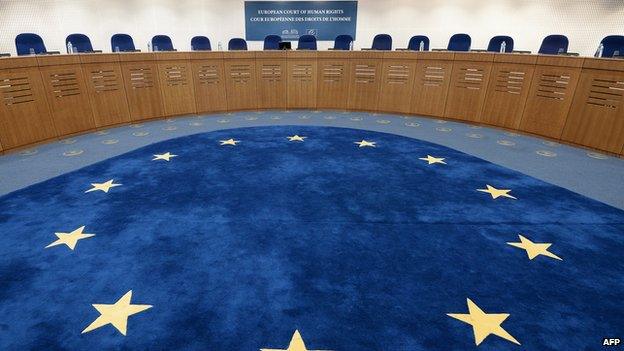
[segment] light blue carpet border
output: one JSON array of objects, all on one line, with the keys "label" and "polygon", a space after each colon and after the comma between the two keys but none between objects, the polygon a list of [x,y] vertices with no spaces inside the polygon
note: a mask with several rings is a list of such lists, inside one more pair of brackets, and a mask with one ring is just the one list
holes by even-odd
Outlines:
[{"label": "light blue carpet border", "polygon": [[[432,142],[455,149],[565,188],[624,210],[624,160],[583,149],[497,129],[477,126],[456,122],[420,117],[360,112],[322,111],[297,111],[255,111],[204,115],[149,121],[109,129],[49,143],[0,157],[0,196],[25,187],[156,142],[193,134],[234,128],[273,125],[296,125],[345,127],[390,133]],[[236,138],[236,131],[232,130],[232,137]],[[424,156],[414,150],[415,156]]]}]

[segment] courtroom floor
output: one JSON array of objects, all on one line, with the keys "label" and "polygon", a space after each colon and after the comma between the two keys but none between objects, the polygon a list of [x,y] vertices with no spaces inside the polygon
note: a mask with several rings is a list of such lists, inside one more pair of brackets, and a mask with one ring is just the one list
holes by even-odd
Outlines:
[{"label": "courtroom floor", "polygon": [[390,133],[440,144],[567,189],[617,208],[624,209],[624,159],[533,137],[496,129],[443,120],[421,117],[361,112],[321,111],[296,110],[292,111],[254,111],[191,116],[149,121],[113,128],[39,145],[33,148],[0,156],[0,196],[14,191],[153,143],[188,135],[220,130],[245,127],[282,125],[327,126],[351,128]]}]

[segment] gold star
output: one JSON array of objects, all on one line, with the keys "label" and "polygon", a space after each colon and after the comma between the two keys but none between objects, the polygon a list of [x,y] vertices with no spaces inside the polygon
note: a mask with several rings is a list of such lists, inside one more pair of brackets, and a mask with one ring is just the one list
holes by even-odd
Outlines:
[{"label": "gold star", "polygon": [[519,345],[521,344],[511,335],[500,326],[510,315],[508,314],[488,314],[483,311],[471,300],[467,299],[469,314],[447,314],[448,316],[469,324],[473,327],[475,342],[477,346],[481,344],[485,338],[492,334],[496,335],[504,339]]},{"label": "gold star", "polygon": [[303,142],[307,137],[297,136],[299,135],[295,135],[293,136],[286,137],[292,142],[293,141],[299,141]]},{"label": "gold star", "polygon": [[169,152],[162,154],[155,154],[153,159],[152,160],[152,161],[161,160],[170,161],[171,158],[176,157],[179,155],[172,154]]},{"label": "gold star", "polygon": [[421,160],[427,161],[429,165],[437,163],[443,164],[447,164],[444,162],[445,158],[438,158],[428,155],[424,158],[418,158]]},{"label": "gold star", "polygon": [[85,226],[83,226],[69,233],[54,233],[59,238],[52,243],[46,246],[45,248],[49,248],[55,246],[64,244],[68,246],[72,250],[74,250],[79,240],[95,236],[95,234],[87,234],[83,233]]},{"label": "gold star", "polygon": [[94,187],[84,192],[87,193],[94,191],[98,191],[99,190],[108,193],[109,189],[115,187],[123,185],[121,184],[115,184],[113,179],[103,183],[92,183],[90,184]]},{"label": "gold star", "polygon": [[[309,350],[307,349],[303,340],[298,330],[296,330],[293,335],[288,348],[284,350],[282,349],[261,349],[261,351],[315,351],[313,350]],[[319,351],[321,350],[316,350]]]},{"label": "gold star", "polygon": [[492,196],[493,199],[496,199],[501,196],[513,199],[517,198],[508,194],[512,190],[502,189],[497,189],[491,186],[486,184],[487,189],[477,189],[477,191],[488,193]]},{"label": "gold star", "polygon": [[376,147],[376,142],[371,142],[364,140],[363,140],[359,142],[354,142],[354,143],[359,145],[360,149],[362,147]]},{"label": "gold star", "polygon": [[240,141],[229,138],[231,139],[225,140],[221,140],[220,142],[222,143],[219,145],[229,145],[236,146]]},{"label": "gold star", "polygon": [[554,259],[561,260],[561,258],[554,254],[548,251],[548,250],[552,243],[535,243],[521,235],[518,235],[520,239],[520,242],[507,242],[507,244],[512,246],[526,250],[528,256],[530,260],[532,260],[539,255],[543,255]]},{"label": "gold star", "polygon": [[119,332],[125,336],[127,331],[127,321],[129,316],[139,313],[153,307],[152,305],[146,305],[130,304],[132,294],[132,290],[130,290],[117,301],[113,304],[95,304],[91,305],[100,313],[100,316],[82,331],[83,334],[111,323]]}]

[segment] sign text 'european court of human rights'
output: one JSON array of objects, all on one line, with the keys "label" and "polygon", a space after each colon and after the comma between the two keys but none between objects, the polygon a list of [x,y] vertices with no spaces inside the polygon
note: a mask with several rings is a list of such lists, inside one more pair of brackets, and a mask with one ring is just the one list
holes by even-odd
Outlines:
[{"label": "sign text 'european court of human rights'", "polygon": [[351,35],[355,40],[357,13],[357,1],[245,1],[246,39],[260,41],[268,35],[280,35],[284,41],[296,40],[302,35],[308,34],[316,36],[317,40],[333,41],[338,35],[345,34]]}]

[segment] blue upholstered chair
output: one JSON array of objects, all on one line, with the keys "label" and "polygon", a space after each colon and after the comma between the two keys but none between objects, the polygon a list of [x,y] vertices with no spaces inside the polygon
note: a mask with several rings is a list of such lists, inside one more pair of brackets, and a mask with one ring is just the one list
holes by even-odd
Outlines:
[{"label": "blue upholstered chair", "polygon": [[152,41],[152,47],[154,51],[176,51],[173,46],[172,41],[170,37],[165,35],[157,35],[152,38],[151,43]]},{"label": "blue upholstered chair", "polygon": [[82,53],[85,52],[94,52],[90,39],[84,34],[75,33],[67,36],[65,41],[66,47],[69,42],[72,42],[72,47],[78,52]]},{"label": "blue upholstered chair", "polygon": [[267,35],[264,40],[264,43],[263,50],[279,50],[279,45],[282,40],[280,36],[276,35]]},{"label": "blue upholstered chair", "polygon": [[460,33],[458,34],[454,34],[450,39],[446,50],[453,51],[469,51],[471,47],[471,37],[467,34]]},{"label": "blue upholstered chair", "polygon": [[624,54],[624,36],[615,35],[611,35],[604,38],[601,42],[603,45],[603,53],[602,57],[613,57],[616,51],[617,51],[620,56]]},{"label": "blue upholstered chair", "polygon": [[415,51],[419,51],[421,43],[423,43],[423,50],[425,51],[429,51],[430,41],[428,37],[426,36],[421,35],[417,35],[410,38],[407,49],[410,50]]},{"label": "blue upholstered chair", "polygon": [[335,38],[333,50],[350,50],[351,48],[351,43],[353,42],[353,38],[349,35],[339,35]]},{"label": "blue upholstered chair", "polygon": [[29,55],[31,48],[33,49],[35,54],[41,54],[47,52],[46,48],[42,39],[39,35],[32,33],[22,33],[17,35],[15,39],[16,49],[18,56],[25,55]]},{"label": "blue upholstered chair", "polygon": [[371,50],[392,50],[392,38],[390,35],[386,34],[379,34],[374,37]]},{"label": "blue upholstered chair", "polygon": [[313,35],[303,35],[299,37],[297,50],[317,50],[317,40],[315,36]]},{"label": "blue upholstered chair", "polygon": [[196,36],[191,39],[191,49],[194,51],[211,51],[211,45],[210,41],[207,37],[203,36]]},{"label": "blue upholstered chair", "polygon": [[247,43],[245,39],[239,38],[234,38],[229,41],[228,46],[228,50],[239,50],[246,51],[247,49]]},{"label": "blue upholstered chair", "polygon": [[492,38],[491,39],[488,45],[487,51],[492,52],[500,52],[501,46],[503,42],[506,44],[505,49],[505,53],[509,53],[513,51],[514,43],[514,39],[508,36],[496,36]]},{"label": "blue upholstered chair", "polygon": [[541,46],[538,52],[540,54],[548,54],[555,55],[559,53],[567,53],[569,42],[568,38],[563,35],[549,35],[543,39]]},{"label": "blue upholstered chair", "polygon": [[128,52],[137,51],[134,44],[133,40],[131,36],[127,34],[114,34],[111,38],[111,49],[113,52],[117,51],[116,48],[117,48],[119,52]]}]

